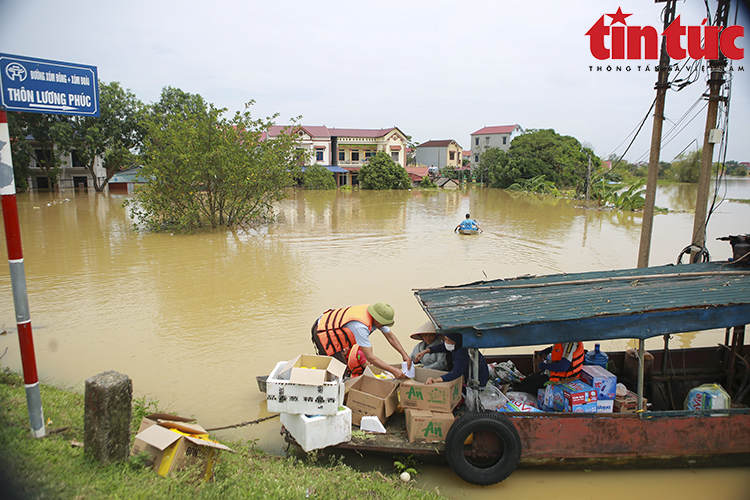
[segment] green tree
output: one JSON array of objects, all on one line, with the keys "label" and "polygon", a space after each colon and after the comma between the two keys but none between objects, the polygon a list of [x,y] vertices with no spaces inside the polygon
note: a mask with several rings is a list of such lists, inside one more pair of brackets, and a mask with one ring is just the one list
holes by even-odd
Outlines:
[{"label": "green tree", "polygon": [[[143,118],[144,106],[130,91],[122,88],[118,82],[105,83],[100,82],[99,90],[100,100],[100,117],[76,116],[70,120],[71,126],[64,140],[65,149],[73,151],[92,176],[95,190],[101,192],[115,173],[131,166],[134,150],[139,149],[142,143],[144,132]],[[99,178],[94,169],[96,158],[104,156],[105,178]]]},{"label": "green tree", "polygon": [[428,175],[424,177],[420,183],[420,188],[436,188],[436,185]]},{"label": "green tree", "polygon": [[697,183],[699,179],[701,157],[702,153],[701,148],[693,151],[682,153],[672,164],[672,168],[675,174],[676,179],[680,182],[691,183]]},{"label": "green tree", "polygon": [[18,168],[14,167],[14,175],[16,175],[17,188],[28,187],[27,181],[29,160],[33,159],[38,167],[43,171],[48,180],[48,184],[51,188],[58,182],[62,163],[62,156],[70,152],[65,145],[70,132],[70,117],[63,115],[56,115],[37,113],[8,113],[9,129],[14,156],[14,164],[18,161]]},{"label": "green tree", "polygon": [[306,166],[303,175],[303,182],[302,184],[305,189],[318,190],[327,190],[336,189],[336,184],[333,173],[323,166],[318,164],[312,164],[314,165]]},{"label": "green tree", "polygon": [[592,168],[597,169],[601,162],[590,148],[583,147],[578,140],[570,136],[561,136],[551,129],[532,130],[513,139],[508,152],[510,159],[504,170],[499,177],[501,181],[497,187],[507,187],[512,183],[522,179],[529,179],[542,175],[549,181],[554,183],[558,188],[569,188],[574,187],[579,190],[584,187],[589,158],[591,156]]},{"label": "green tree", "polygon": [[230,119],[223,117],[225,111],[205,102],[202,97],[169,87],[162,90],[162,99],[153,106],[147,125],[148,134],[144,143],[144,167],[141,175],[149,181],[128,204],[133,210],[133,217],[152,230],[192,231],[200,228],[224,226],[235,227],[271,220],[274,203],[284,198],[295,177],[299,177],[303,150],[296,150],[297,140],[290,127],[272,139],[264,139],[276,116],[262,120],[252,118],[247,108]]},{"label": "green tree", "polygon": [[411,185],[408,174],[402,166],[394,162],[388,154],[383,151],[378,151],[361,169],[359,175],[360,185],[362,189],[382,190],[391,189],[409,189]]},{"label": "green tree", "polygon": [[506,187],[512,184],[515,178],[504,178],[508,175],[507,168],[509,158],[506,152],[499,148],[489,148],[481,154],[479,164],[474,171],[475,178],[486,186],[497,187]]},{"label": "green tree", "polygon": [[28,180],[30,176],[30,164],[33,153],[33,148],[23,135],[22,122],[19,118],[20,113],[8,112],[7,114],[14,176],[16,189],[19,193],[27,191],[29,187]]}]

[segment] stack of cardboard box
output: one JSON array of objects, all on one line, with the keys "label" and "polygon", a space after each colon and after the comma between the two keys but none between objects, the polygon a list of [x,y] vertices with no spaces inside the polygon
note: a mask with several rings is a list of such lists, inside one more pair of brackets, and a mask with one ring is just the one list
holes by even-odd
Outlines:
[{"label": "stack of cardboard box", "polygon": [[278,363],[267,379],[267,407],[269,412],[279,412],[281,422],[302,448],[307,452],[351,440],[352,411],[344,405],[344,385],[343,378],[346,366],[334,358],[325,356],[301,355],[289,361]]},{"label": "stack of cardboard box", "polygon": [[405,409],[406,417],[407,436],[410,442],[429,442],[444,441],[448,431],[454,420],[453,409],[461,402],[462,377],[449,382],[439,382],[428,385],[424,384],[428,378],[438,378],[446,372],[417,367],[414,378],[402,382],[399,387],[400,405]]}]

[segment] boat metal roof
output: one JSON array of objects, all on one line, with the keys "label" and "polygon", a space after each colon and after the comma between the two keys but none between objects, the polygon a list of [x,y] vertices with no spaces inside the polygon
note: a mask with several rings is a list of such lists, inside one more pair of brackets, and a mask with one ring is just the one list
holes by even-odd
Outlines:
[{"label": "boat metal roof", "polygon": [[476,282],[463,285],[429,289],[415,290],[415,296],[440,333],[454,332],[463,334],[463,346],[477,348],[552,344],[557,342],[623,339],[644,339],[660,335],[738,326],[750,323],[750,268],[737,266],[725,261],[619,270],[523,277]]}]

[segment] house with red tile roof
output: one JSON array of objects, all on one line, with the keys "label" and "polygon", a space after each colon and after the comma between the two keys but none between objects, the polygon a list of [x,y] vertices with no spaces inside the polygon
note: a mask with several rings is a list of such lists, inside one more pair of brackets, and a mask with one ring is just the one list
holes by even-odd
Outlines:
[{"label": "house with red tile roof", "polygon": [[416,157],[417,164],[421,164],[430,167],[434,167],[441,169],[447,166],[457,168],[462,165],[462,147],[454,140],[451,139],[447,140],[431,140],[417,146]]},{"label": "house with red tile roof", "polygon": [[525,132],[518,124],[510,125],[484,127],[471,134],[471,167],[474,168],[478,167],[480,157],[483,152],[490,148],[498,148],[507,151],[510,147],[511,141],[517,136]]},{"label": "house with red tile roof", "polygon": [[[314,126],[294,125],[291,133],[297,134],[299,142],[299,147],[309,151],[309,164],[320,164],[333,171],[338,185],[358,186],[358,172],[366,161],[380,151],[384,151],[398,164],[405,168],[406,160],[407,136],[396,127],[385,129],[371,129],[329,128],[325,126]],[[286,126],[272,126],[268,133],[269,138],[277,136]]]}]

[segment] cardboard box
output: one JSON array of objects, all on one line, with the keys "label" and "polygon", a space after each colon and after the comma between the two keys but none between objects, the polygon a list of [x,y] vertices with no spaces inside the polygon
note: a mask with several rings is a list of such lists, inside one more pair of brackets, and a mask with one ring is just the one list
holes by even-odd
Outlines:
[{"label": "cardboard box", "polygon": [[387,419],[398,408],[398,385],[390,381],[377,378],[366,374],[355,378],[346,395],[346,406],[352,410],[352,424],[360,426],[362,416],[376,416],[384,426]]},{"label": "cardboard box", "polygon": [[[385,380],[395,385],[399,385],[400,380],[396,379],[390,375],[383,375],[384,372],[385,371],[373,365],[370,365],[364,369],[363,375],[364,375],[380,379],[381,380]],[[348,392],[351,387],[356,381],[358,377],[348,378],[344,383],[345,385],[345,391]]]},{"label": "cardboard box", "polygon": [[461,399],[462,377],[449,382],[439,382],[428,386],[424,384],[427,378],[435,378],[439,377],[447,372],[416,367],[415,377],[401,382],[399,389],[400,404],[404,409],[411,408],[429,410],[438,412],[449,413],[457,406]]},{"label": "cardboard box", "polygon": [[538,404],[540,409],[548,412],[559,411],[563,411],[565,406],[562,385],[559,383],[550,382],[542,388],[538,390]]},{"label": "cardboard box", "polygon": [[346,369],[346,365],[331,357],[323,356],[301,355],[288,362],[279,362],[269,376],[266,382],[267,386],[267,408],[269,412],[315,415],[335,415],[343,404],[345,387],[342,379]]},{"label": "cardboard box", "polygon": [[562,390],[564,406],[563,411],[577,413],[582,412],[589,413],[587,412],[596,413],[597,391],[589,385],[584,383],[579,380],[574,380],[560,385]]},{"label": "cardboard box", "polygon": [[597,399],[597,406],[596,413],[613,413],[614,400],[607,400]]},{"label": "cardboard box", "polygon": [[617,380],[615,375],[598,365],[584,365],[581,370],[580,377],[581,381],[593,387],[597,392],[597,398],[604,400],[613,400],[615,397]]},{"label": "cardboard box", "polygon": [[410,408],[405,410],[406,420],[407,435],[410,442],[443,442],[455,418],[452,413],[433,412],[429,410],[415,409]]},{"label": "cardboard box", "polygon": [[[201,476],[206,480],[210,479],[213,467],[217,461],[220,450],[233,451],[224,445],[210,440],[206,431],[200,425],[193,423],[194,419],[163,414],[152,414],[143,419],[131,451],[131,456],[144,452],[150,455],[153,470],[163,476],[182,469],[190,465],[198,464],[201,470]],[[169,420],[158,418],[163,416],[174,420]]]},{"label": "cardboard box", "polygon": [[306,452],[331,446],[351,440],[352,410],[346,407],[341,407],[335,416],[312,416],[284,413],[280,413],[280,421],[294,438],[302,449]]},{"label": "cardboard box", "polygon": [[[637,411],[637,394],[629,390],[626,396],[616,396],[614,400],[613,408],[613,412],[618,413],[633,413]],[[643,406],[645,410],[647,403],[647,399],[643,397]]]}]

